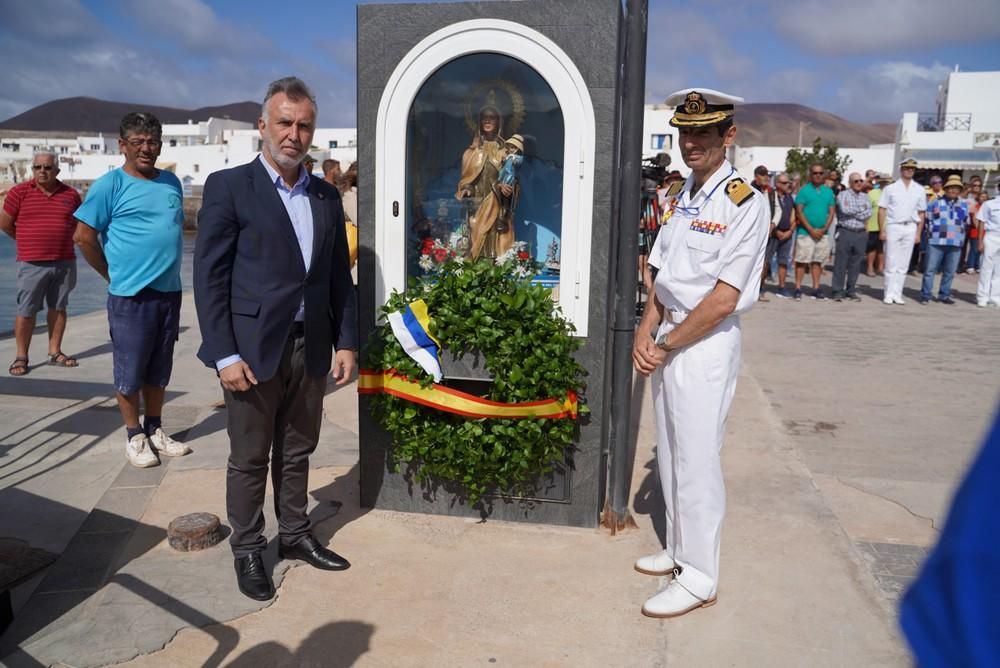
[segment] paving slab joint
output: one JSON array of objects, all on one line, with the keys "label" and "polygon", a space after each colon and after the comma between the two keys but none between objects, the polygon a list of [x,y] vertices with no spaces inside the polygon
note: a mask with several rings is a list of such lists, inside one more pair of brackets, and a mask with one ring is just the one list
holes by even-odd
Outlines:
[{"label": "paving slab joint", "polygon": [[936,526],[934,518],[921,515],[913,511],[901,502],[878,493],[850,483],[837,476],[834,478],[841,484],[862,493],[878,498],[895,505],[901,508],[915,518],[919,520],[926,521],[933,530],[940,532],[940,528]]}]

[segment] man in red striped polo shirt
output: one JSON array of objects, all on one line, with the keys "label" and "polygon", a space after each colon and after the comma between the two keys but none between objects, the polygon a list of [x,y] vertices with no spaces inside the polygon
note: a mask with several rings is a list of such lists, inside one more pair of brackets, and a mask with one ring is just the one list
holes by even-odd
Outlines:
[{"label": "man in red striped polo shirt", "polygon": [[0,229],[15,239],[18,265],[18,292],[15,324],[16,356],[9,368],[10,375],[23,376],[29,372],[28,350],[35,326],[37,312],[47,303],[48,346],[49,363],[60,367],[76,367],[78,361],[62,353],[61,346],[66,325],[68,297],[76,282],[76,263],[73,239],[76,223],[73,214],[82,202],[76,191],[58,180],[59,169],[57,156],[52,151],[39,151],[33,156],[32,167],[33,179],[14,186],[7,194],[0,217]]}]

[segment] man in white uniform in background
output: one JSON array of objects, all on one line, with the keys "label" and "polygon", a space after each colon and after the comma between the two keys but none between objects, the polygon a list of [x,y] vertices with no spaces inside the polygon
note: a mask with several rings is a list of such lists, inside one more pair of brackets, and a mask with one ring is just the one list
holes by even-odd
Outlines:
[{"label": "man in white uniform in background", "polygon": [[982,204],[977,213],[978,235],[979,252],[982,259],[977,289],[977,305],[982,308],[989,304],[1000,307],[1000,182],[997,182],[995,197]]},{"label": "man in white uniform in background", "polygon": [[634,568],[642,573],[674,577],[665,589],[646,601],[641,612],[650,617],[674,617],[715,603],[718,583],[721,529],[725,510],[725,491],[720,458],[727,416],[735,389],[740,362],[741,338],[739,314],[749,310],[758,298],[770,218],[768,201],[737,173],[724,155],[737,136],[733,123],[734,105],[744,100],[705,88],[680,90],[666,99],[676,109],[670,123],[679,129],[679,143],[683,159],[692,172],[672,206],[650,252],[649,263],[658,269],[654,294],[647,304],[635,336],[633,359],[637,372],[652,376],[654,410],[656,419],[658,469],[666,510],[666,550],[638,560]]},{"label": "man in white uniform in background", "polygon": [[900,178],[885,188],[879,202],[878,220],[881,239],[884,243],[885,266],[884,271],[884,290],[883,303],[904,305],[902,295],[906,276],[915,244],[919,244],[927,205],[925,188],[912,180],[918,163],[911,158],[900,163]]}]

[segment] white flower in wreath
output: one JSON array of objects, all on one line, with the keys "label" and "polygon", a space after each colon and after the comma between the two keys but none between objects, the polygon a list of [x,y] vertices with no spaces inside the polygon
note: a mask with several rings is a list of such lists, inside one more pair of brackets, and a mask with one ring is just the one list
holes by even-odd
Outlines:
[{"label": "white flower in wreath", "polygon": [[433,259],[430,255],[421,255],[418,261],[419,267],[426,272],[430,271],[435,267]]}]

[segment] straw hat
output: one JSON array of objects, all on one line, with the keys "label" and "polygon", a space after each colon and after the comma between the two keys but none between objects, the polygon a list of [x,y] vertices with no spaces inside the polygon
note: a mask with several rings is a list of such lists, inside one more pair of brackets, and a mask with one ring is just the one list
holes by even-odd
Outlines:
[{"label": "straw hat", "polygon": [[964,185],[961,179],[961,177],[956,174],[951,174],[948,178],[943,187],[945,189],[956,187],[960,189],[964,188]]},{"label": "straw hat", "polygon": [[510,138],[506,140],[506,143],[512,145],[517,148],[520,152],[524,153],[524,148],[523,137],[519,134],[513,134]]}]

